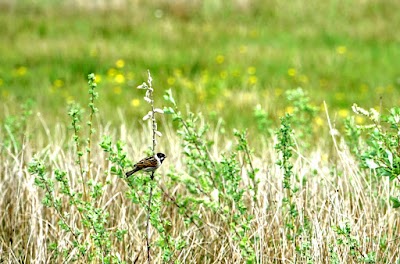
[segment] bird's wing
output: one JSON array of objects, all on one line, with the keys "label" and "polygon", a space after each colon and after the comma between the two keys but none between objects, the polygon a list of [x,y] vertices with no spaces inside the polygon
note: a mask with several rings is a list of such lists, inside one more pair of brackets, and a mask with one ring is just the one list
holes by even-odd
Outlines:
[{"label": "bird's wing", "polygon": [[143,159],[139,161],[139,162],[135,164],[135,167],[142,169],[143,168],[150,167],[154,166],[154,159],[153,157],[150,157]]}]

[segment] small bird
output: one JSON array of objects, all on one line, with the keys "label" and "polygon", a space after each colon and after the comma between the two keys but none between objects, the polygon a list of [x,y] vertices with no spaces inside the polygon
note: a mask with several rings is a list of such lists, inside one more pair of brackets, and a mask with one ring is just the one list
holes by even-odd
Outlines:
[{"label": "small bird", "polygon": [[157,153],[156,155],[145,158],[136,163],[131,171],[127,172],[126,175],[128,177],[135,173],[136,172],[142,170],[148,172],[154,171],[159,168],[166,157],[166,155],[162,153]]}]

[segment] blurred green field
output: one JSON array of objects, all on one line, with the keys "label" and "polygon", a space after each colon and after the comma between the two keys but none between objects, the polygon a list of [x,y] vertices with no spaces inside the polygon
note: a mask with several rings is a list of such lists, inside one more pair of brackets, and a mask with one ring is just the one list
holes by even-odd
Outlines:
[{"label": "blurred green field", "polygon": [[179,104],[204,113],[212,120],[222,116],[229,126],[251,127],[253,122],[253,110],[258,103],[274,118],[282,115],[288,105],[284,91],[300,87],[307,91],[316,107],[325,100],[330,108],[342,117],[348,115],[354,102],[367,107],[382,106],[388,108],[398,103],[400,83],[400,36],[396,25],[400,25],[400,2],[396,0],[313,1],[172,1],[164,0],[142,1],[105,1],[104,5],[86,4],[81,1],[26,1],[2,1],[0,9],[0,96],[3,103],[2,118],[8,114],[18,113],[17,106],[29,98],[35,99],[37,110],[43,113],[48,120],[56,120],[66,115],[66,103],[73,100],[79,101],[87,92],[86,77],[91,71],[97,74],[101,94],[100,103],[103,118],[110,121],[117,120],[115,113],[118,108],[129,120],[136,120],[147,111],[143,106],[142,94],[135,87],[147,79],[147,68],[152,72],[158,105],[162,104],[162,91],[171,87]]}]

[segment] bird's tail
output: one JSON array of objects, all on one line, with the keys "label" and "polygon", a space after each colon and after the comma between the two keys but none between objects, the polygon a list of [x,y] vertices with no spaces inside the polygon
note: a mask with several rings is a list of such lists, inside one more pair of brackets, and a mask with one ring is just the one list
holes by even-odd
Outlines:
[{"label": "bird's tail", "polygon": [[130,176],[139,170],[140,169],[134,168],[133,170],[129,171],[126,173],[126,177],[129,177]]}]

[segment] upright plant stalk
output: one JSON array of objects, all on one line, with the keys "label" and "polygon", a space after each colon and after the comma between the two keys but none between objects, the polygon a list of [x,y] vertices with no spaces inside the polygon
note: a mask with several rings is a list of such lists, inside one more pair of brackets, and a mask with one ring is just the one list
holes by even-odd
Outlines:
[{"label": "upright plant stalk", "polygon": [[[153,91],[154,91],[152,87],[152,79],[149,69],[148,72],[148,80],[149,88],[148,88],[150,100],[151,109],[152,121],[152,145],[152,154],[155,155],[156,138],[155,137],[157,129],[157,124],[155,118],[154,104]],[[152,177],[154,174],[155,173],[152,173]]]},{"label": "upright plant stalk", "polygon": [[98,97],[98,93],[94,89],[98,86],[95,82],[95,75],[92,73],[88,75],[88,80],[89,88],[90,100],[89,105],[88,105],[90,109],[89,120],[87,124],[89,128],[89,134],[87,140],[87,149],[86,147],[87,155],[87,176],[90,180],[91,164],[91,140],[93,135],[95,131],[92,127],[93,118],[94,114],[99,110],[95,107],[94,102]]},{"label": "upright plant stalk", "polygon": [[[79,166],[83,189],[83,193],[84,201],[87,201],[87,196],[85,176],[85,171],[82,158],[83,152],[81,148],[79,131],[81,130],[80,122],[81,122],[82,109],[78,105],[74,104],[70,108],[68,114],[72,119],[72,127],[74,131],[73,140],[74,140],[78,158],[77,158],[76,162]],[[90,179],[91,157],[91,139],[94,132],[92,125],[94,114],[99,110],[94,106],[94,101],[98,98],[98,94],[94,89],[98,86],[95,82],[95,76],[92,72],[88,77],[90,100],[88,105],[90,109],[89,119],[87,123],[89,128],[89,132],[88,137],[86,143],[87,160],[86,179]]]},{"label": "upright plant stalk", "polygon": [[[146,223],[146,239],[147,253],[147,257],[148,263],[151,263],[151,256],[150,252],[151,248],[150,241],[150,221],[151,207],[152,195],[153,187],[151,181],[150,184],[150,190],[148,202],[148,207]],[[151,180],[154,176],[154,172],[152,172]]]},{"label": "upright plant stalk", "polygon": [[236,130],[234,130],[234,134],[238,139],[238,144],[237,149],[244,152],[244,161],[250,166],[250,170],[247,170],[249,175],[249,177],[252,181],[254,194],[253,195],[253,200],[256,204],[257,202],[258,190],[258,182],[256,178],[256,174],[259,170],[253,166],[253,164],[251,154],[252,154],[247,141],[247,133],[246,131],[240,132]]},{"label": "upright plant stalk", "polygon": [[283,189],[285,190],[286,196],[283,201],[286,205],[289,211],[290,218],[287,226],[291,234],[289,235],[290,240],[295,241],[296,230],[295,219],[298,214],[295,204],[292,199],[293,191],[291,181],[293,174],[292,170],[293,166],[290,161],[290,159],[292,156],[292,149],[293,145],[292,138],[291,119],[291,115],[287,114],[281,118],[281,128],[277,133],[278,139],[278,143],[274,146],[281,154],[281,159],[277,163],[282,169],[284,174],[283,181]]},{"label": "upright plant stalk", "polygon": [[[150,71],[148,69],[148,80],[149,88],[148,88],[150,100],[152,120],[152,154],[155,155],[155,151],[156,141],[155,137],[156,125],[154,109],[153,89],[152,86],[152,78],[150,74]],[[146,235],[147,251],[147,255],[148,263],[151,263],[151,259],[150,252],[151,248],[150,243],[150,224],[151,204],[152,200],[153,188],[152,182],[150,182],[150,190],[148,204],[148,209],[146,223]],[[154,170],[151,174],[151,180],[155,179],[154,178]]]},{"label": "upright plant stalk", "polygon": [[[141,89],[146,89],[145,101],[149,103],[151,107],[151,109],[148,114],[143,117],[143,120],[147,120],[151,118],[152,124],[152,155],[154,156],[156,153],[155,148],[157,144],[156,135],[161,136],[161,133],[157,129],[157,125],[155,115],[155,113],[163,113],[163,110],[154,107],[154,101],[153,94],[154,90],[152,86],[152,79],[149,69],[148,72],[148,79],[147,83],[144,83],[137,88]],[[147,257],[148,264],[151,262],[151,258],[150,231],[150,225],[151,209],[153,193],[153,189],[154,171],[151,173],[151,177],[149,195],[147,207],[146,232]]]},{"label": "upright plant stalk", "polygon": [[76,162],[79,166],[79,170],[82,182],[83,190],[84,200],[86,200],[87,194],[86,189],[86,185],[84,179],[84,171],[82,161],[82,156],[83,154],[80,147],[80,140],[79,133],[81,126],[80,127],[81,115],[82,111],[80,107],[78,105],[74,104],[72,106],[71,104],[68,114],[72,119],[72,126],[74,131],[73,140],[75,143],[78,159],[77,158]]}]

